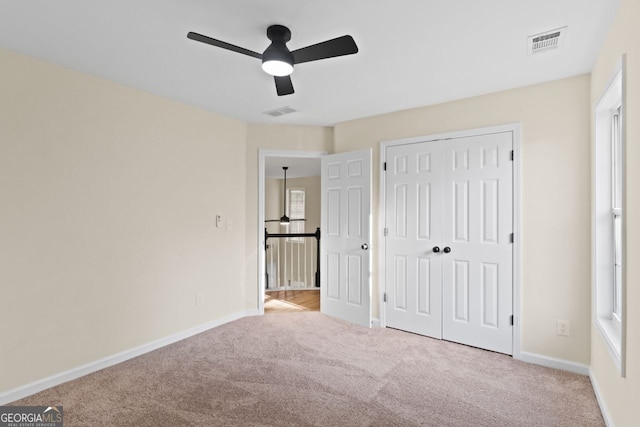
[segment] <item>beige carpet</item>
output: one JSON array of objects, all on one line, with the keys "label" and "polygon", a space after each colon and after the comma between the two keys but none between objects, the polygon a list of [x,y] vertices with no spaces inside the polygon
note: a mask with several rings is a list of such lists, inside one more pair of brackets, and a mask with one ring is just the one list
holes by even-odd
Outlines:
[{"label": "beige carpet", "polygon": [[306,312],[245,318],[107,369],[45,391],[15,403],[34,405],[64,405],[65,426],[411,426],[604,426],[588,377],[523,363],[503,355],[388,329],[366,329],[333,319],[316,312]]}]

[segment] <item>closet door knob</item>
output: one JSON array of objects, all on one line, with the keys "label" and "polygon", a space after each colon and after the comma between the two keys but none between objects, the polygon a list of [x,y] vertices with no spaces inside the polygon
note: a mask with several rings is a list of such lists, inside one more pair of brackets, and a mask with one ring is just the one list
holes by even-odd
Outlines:
[{"label": "closet door knob", "polygon": [[367,243],[363,243],[361,246],[361,249],[364,250],[368,250],[368,248],[369,248]]},{"label": "closet door knob", "polygon": [[451,252],[451,248],[447,246],[448,247],[446,247],[442,250],[446,253],[450,253]]},{"label": "closet door knob", "polygon": [[438,246],[434,246],[436,247],[433,247],[433,252],[436,253],[440,252],[440,248]]}]

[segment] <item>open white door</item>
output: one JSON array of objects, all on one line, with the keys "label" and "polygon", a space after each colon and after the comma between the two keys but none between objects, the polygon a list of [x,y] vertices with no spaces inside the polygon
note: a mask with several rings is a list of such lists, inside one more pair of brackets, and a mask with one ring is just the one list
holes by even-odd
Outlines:
[{"label": "open white door", "polygon": [[322,185],[321,208],[321,309],[322,313],[367,327],[371,327],[371,277],[370,270],[371,258],[369,249],[371,232],[370,227],[371,195],[371,149],[324,156],[321,160]]}]

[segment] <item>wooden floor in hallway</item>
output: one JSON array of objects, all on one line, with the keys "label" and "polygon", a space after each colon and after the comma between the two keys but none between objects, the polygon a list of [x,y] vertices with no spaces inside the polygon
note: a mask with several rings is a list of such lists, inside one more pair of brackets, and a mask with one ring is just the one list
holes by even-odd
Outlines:
[{"label": "wooden floor in hallway", "polygon": [[309,311],[320,311],[320,294],[319,289],[312,289],[310,290],[291,290],[266,292],[265,297],[264,310],[265,314],[274,313],[296,312]]}]

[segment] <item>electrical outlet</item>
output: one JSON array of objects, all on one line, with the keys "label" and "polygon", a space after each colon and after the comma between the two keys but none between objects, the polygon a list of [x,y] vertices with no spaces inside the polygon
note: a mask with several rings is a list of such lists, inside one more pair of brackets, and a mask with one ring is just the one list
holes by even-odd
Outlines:
[{"label": "electrical outlet", "polygon": [[570,323],[568,320],[564,320],[558,319],[556,322],[556,334],[560,336],[566,336],[566,337],[570,336]]},{"label": "electrical outlet", "polygon": [[222,226],[222,219],[221,215],[216,215],[216,227],[219,228]]},{"label": "electrical outlet", "polygon": [[195,305],[198,306],[202,305],[203,303],[203,294],[199,293],[196,293],[195,301]]}]

